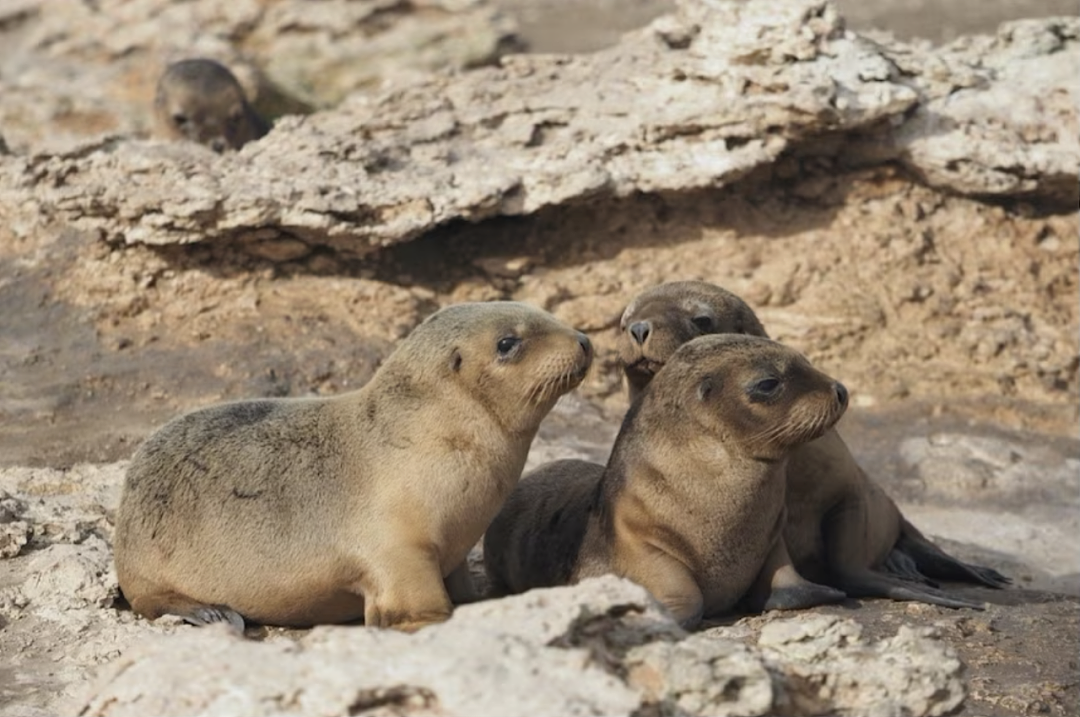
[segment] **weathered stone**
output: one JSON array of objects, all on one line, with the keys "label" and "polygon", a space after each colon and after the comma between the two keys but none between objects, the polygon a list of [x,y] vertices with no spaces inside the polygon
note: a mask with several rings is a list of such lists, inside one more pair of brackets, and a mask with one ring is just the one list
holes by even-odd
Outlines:
[{"label": "weathered stone", "polygon": [[[239,240],[257,232],[262,239],[324,245],[354,256],[410,239],[453,220],[531,213],[544,207],[605,195],[688,190],[728,184],[810,142],[816,152],[853,165],[901,158],[933,184],[973,195],[1016,196],[1060,202],[1073,197],[1080,152],[1076,131],[1076,90],[1065,74],[1080,56],[1080,19],[1044,20],[1005,26],[999,38],[982,38],[936,51],[888,40],[874,42],[844,30],[843,21],[826,0],[770,0],[752,3],[684,1],[679,12],[593,56],[507,56],[498,68],[435,77],[373,97],[355,96],[333,111],[282,119],[268,136],[227,157],[184,147],[128,141],[0,162],[0,199],[5,206],[59,217],[115,241],[160,244]],[[1053,112],[1036,112],[1040,101]]]},{"label": "weathered stone", "polygon": [[333,715],[360,714],[377,703],[396,705],[406,715],[425,710],[444,715],[506,715],[509,708],[515,714],[548,715],[629,714],[640,702],[635,692],[592,660],[588,649],[548,646],[549,641],[571,640],[583,623],[606,618],[617,626],[625,616],[674,627],[642,588],[617,578],[603,578],[575,588],[537,591],[523,596],[460,608],[450,622],[411,635],[359,627],[326,627],[314,629],[297,644],[286,641],[257,644],[217,630],[194,630],[130,650],[109,666],[85,705],[84,715],[160,714]]},{"label": "weathered stone", "polygon": [[26,521],[18,520],[0,520],[0,559],[16,557],[28,542],[31,530],[30,526]]},{"label": "weathered stone", "polygon": [[451,620],[413,635],[354,627],[318,627],[299,640],[245,641],[223,630],[188,630],[135,647],[107,667],[88,697],[81,715],[287,714],[355,715],[377,705],[392,705],[404,713],[457,715],[552,714],[767,715],[782,709],[789,714],[939,715],[957,706],[964,696],[957,657],[932,636],[901,627],[897,637],[874,644],[859,640],[860,625],[828,616],[799,617],[770,623],[762,633],[760,650],[704,633],[688,637],[639,585],[610,576],[566,588],[547,589],[459,608]]},{"label": "weathered stone", "polygon": [[1080,97],[1075,80],[1080,23],[1075,17],[1005,23],[995,36],[963,38],[935,53],[931,63],[914,54],[891,53],[905,72],[912,64],[923,68],[917,80],[925,98],[915,113],[895,133],[905,163],[932,185],[965,194],[989,197],[1019,197],[1061,205],[1076,204],[1080,118],[1077,108]]},{"label": "weathered stone", "polygon": [[47,3],[6,3],[0,6],[0,43],[4,43],[4,72],[0,74],[0,122],[12,147],[56,148],[55,141],[107,132],[142,133],[148,131],[155,82],[168,62],[191,57],[209,57],[230,66],[260,110],[272,115],[334,105],[349,92],[404,82],[434,71],[488,64],[514,45],[514,24],[487,0],[421,0],[405,3],[380,0],[198,0],[180,3],[164,0],[81,2],[77,0],[54,0]]},{"label": "weathered stone", "polygon": [[827,615],[805,615],[791,619],[769,623],[763,627],[758,642],[784,686],[785,702],[798,714],[832,714],[874,717],[936,717],[949,713],[961,704],[966,693],[962,679],[963,665],[952,650],[941,643],[931,629],[914,630],[902,625],[895,636],[870,645],[861,638],[862,627],[857,623]]}]

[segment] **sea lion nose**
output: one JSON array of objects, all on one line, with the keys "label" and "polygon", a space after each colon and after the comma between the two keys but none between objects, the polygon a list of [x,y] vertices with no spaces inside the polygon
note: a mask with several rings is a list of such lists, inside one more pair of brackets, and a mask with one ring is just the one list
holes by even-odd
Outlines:
[{"label": "sea lion nose", "polygon": [[639,345],[643,345],[650,333],[651,329],[649,322],[645,321],[640,322],[636,322],[629,327],[629,331]]},{"label": "sea lion nose", "polygon": [[835,386],[836,395],[839,401],[842,406],[846,406],[849,398],[848,391],[842,383],[836,381]]},{"label": "sea lion nose", "polygon": [[577,336],[577,340],[587,358],[592,356],[592,348],[590,340],[584,333],[578,332]]},{"label": "sea lion nose", "polygon": [[210,144],[210,148],[215,152],[220,154],[224,152],[226,148],[226,143],[225,139],[220,137],[212,140]]}]

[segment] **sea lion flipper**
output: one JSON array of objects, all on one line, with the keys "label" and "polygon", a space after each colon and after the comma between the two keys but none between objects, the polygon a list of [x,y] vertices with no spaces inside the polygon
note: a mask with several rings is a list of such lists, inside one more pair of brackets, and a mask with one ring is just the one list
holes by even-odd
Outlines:
[{"label": "sea lion flipper", "polygon": [[449,619],[453,609],[437,560],[431,551],[413,547],[396,550],[392,559],[388,558],[376,564],[387,566],[362,590],[365,600],[364,622],[367,627],[393,628],[407,632],[413,632],[425,626]]},{"label": "sea lion flipper", "polygon": [[228,624],[238,632],[243,633],[245,624],[243,617],[233,610],[223,605],[206,605],[194,609],[187,615],[182,615],[183,619],[191,624],[199,626],[223,622]]},{"label": "sea lion flipper", "polygon": [[137,612],[151,619],[155,619],[163,615],[174,615],[193,625],[202,626],[214,623],[226,623],[242,634],[244,630],[244,619],[239,613],[223,604],[205,604],[173,592],[143,594],[131,601],[132,608]]},{"label": "sea lion flipper", "polygon": [[831,584],[841,589],[851,597],[885,597],[901,601],[917,601],[954,608],[985,609],[982,603],[951,596],[933,587],[905,580],[870,568],[865,546],[873,542],[868,536],[881,525],[871,525],[869,508],[864,495],[853,496],[837,505],[827,513],[822,523],[822,530]]},{"label": "sea lion flipper", "polygon": [[897,548],[893,548],[886,557],[881,567],[889,573],[910,581],[935,587],[939,587],[937,583],[933,581],[920,572],[917,563],[912,556]]},{"label": "sea lion flipper", "polygon": [[630,536],[616,548],[619,554],[617,562],[629,568],[620,572],[644,587],[666,608],[684,629],[693,630],[699,626],[704,614],[704,598],[701,589],[687,565],[663,550],[638,540],[636,536]]},{"label": "sea lion flipper", "polygon": [[949,555],[935,545],[907,520],[903,518],[901,526],[901,533],[894,550],[910,558],[918,570],[932,578],[977,583],[990,587],[1001,589],[1011,584],[1012,580],[992,568],[965,563]]},{"label": "sea lion flipper", "polygon": [[965,599],[928,586],[909,582],[870,570],[861,570],[837,576],[837,584],[852,597],[883,597],[901,601],[915,601],[952,608],[967,608],[981,610],[985,609],[985,603]]},{"label": "sea lion flipper", "polygon": [[745,608],[754,611],[804,609],[818,605],[835,603],[846,599],[846,593],[835,588],[810,582],[797,572],[792,562],[783,539],[778,538],[754,584],[741,603]]},{"label": "sea lion flipper", "polygon": [[452,602],[457,605],[475,602],[480,599],[470,574],[467,559],[457,566],[445,579],[445,586]]}]

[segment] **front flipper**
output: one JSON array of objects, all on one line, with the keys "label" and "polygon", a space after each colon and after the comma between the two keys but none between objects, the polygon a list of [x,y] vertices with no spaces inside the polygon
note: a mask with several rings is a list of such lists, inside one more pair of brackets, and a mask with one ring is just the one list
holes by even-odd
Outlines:
[{"label": "front flipper", "polygon": [[430,547],[401,545],[394,550],[393,558],[378,563],[384,567],[380,572],[370,575],[368,589],[357,588],[365,601],[365,625],[370,627],[392,628],[407,632],[413,632],[428,625],[445,621],[451,616],[453,608],[436,556]]},{"label": "front flipper", "polygon": [[991,568],[965,563],[947,554],[923,536],[920,532],[904,518],[901,525],[901,534],[893,551],[899,551],[911,558],[921,572],[932,578],[981,584],[989,587],[1001,589],[1011,584],[1011,579]]},{"label": "front flipper", "polygon": [[635,539],[621,541],[617,548],[618,558],[616,572],[636,582],[646,588],[656,600],[663,604],[683,629],[692,630],[699,626],[704,615],[704,597],[698,584],[687,565],[668,553],[650,544]]},{"label": "front flipper", "polygon": [[217,604],[212,605],[199,602],[177,593],[167,592],[142,596],[130,600],[133,609],[138,613],[150,619],[155,619],[166,614],[178,616],[190,624],[200,626],[216,623],[226,623],[238,632],[243,633],[244,627],[244,620],[240,614],[225,605]]},{"label": "front flipper", "polygon": [[228,624],[238,632],[243,633],[245,624],[243,618],[238,613],[224,605],[209,605],[197,608],[187,615],[182,615],[183,619],[191,624],[199,626],[223,622]]},{"label": "front flipper", "polygon": [[847,595],[840,590],[808,581],[796,571],[789,556],[784,539],[778,538],[763,567],[750,590],[740,602],[745,609],[756,612],[772,610],[787,610],[808,608],[818,605],[835,603],[846,599]]}]

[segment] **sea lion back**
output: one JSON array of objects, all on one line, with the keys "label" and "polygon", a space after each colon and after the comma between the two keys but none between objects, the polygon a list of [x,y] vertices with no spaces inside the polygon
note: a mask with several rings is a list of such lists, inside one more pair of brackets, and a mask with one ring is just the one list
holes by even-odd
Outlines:
[{"label": "sea lion back", "polygon": [[560,460],[545,464],[525,475],[511,494],[485,534],[484,541],[485,567],[494,595],[517,593],[534,588],[564,585],[571,581],[593,512],[598,502],[598,489],[605,466],[580,460]]}]

